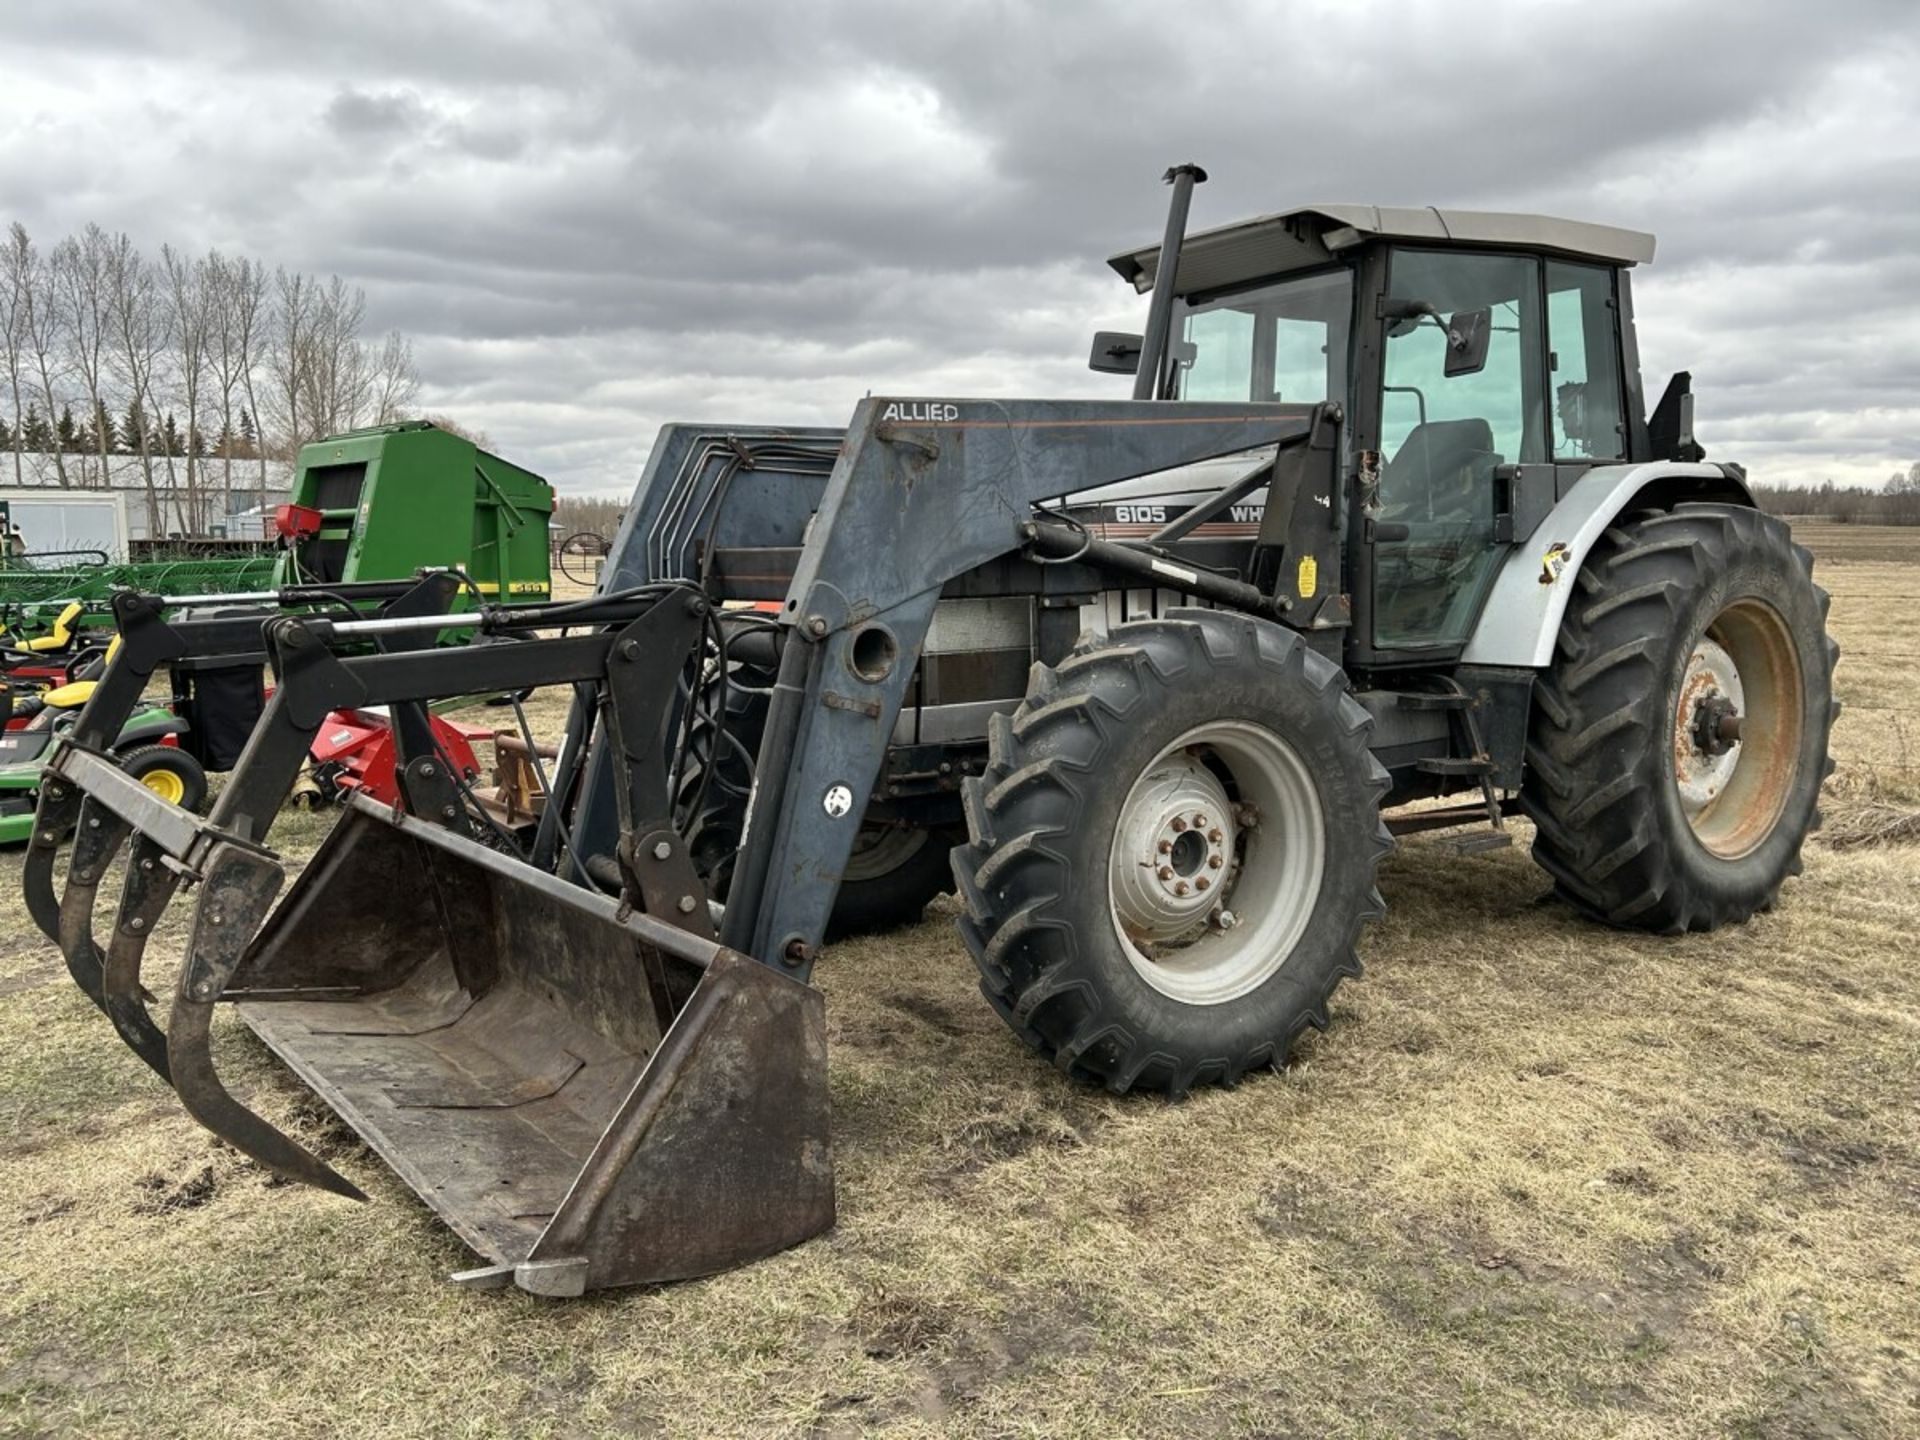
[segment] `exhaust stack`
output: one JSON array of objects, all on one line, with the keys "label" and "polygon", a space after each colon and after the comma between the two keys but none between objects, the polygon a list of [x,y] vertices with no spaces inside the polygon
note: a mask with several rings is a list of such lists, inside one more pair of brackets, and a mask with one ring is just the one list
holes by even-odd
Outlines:
[{"label": "exhaust stack", "polygon": [[1167,223],[1156,267],[1148,317],[1132,397],[1135,401],[1157,399],[1167,349],[1174,291],[1193,188],[1208,178],[1204,168],[1189,162],[1169,169],[1162,179],[1173,186]]}]

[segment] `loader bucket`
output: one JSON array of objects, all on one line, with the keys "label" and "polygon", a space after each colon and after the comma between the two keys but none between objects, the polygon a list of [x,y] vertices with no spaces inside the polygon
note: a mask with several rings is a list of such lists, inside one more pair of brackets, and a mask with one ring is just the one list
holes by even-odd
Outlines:
[{"label": "loader bucket", "polygon": [[[174,1084],[189,1112],[232,1144],[282,1174],[358,1198],[358,1189],[231,1097],[215,1072],[210,1046],[211,1007],[224,999],[488,1263],[454,1278],[553,1295],[711,1274],[782,1250],[831,1226],[834,1210],[821,993],[739,953],[554,877],[455,833],[358,798],[270,914],[284,871],[270,851],[121,786],[99,768],[71,759],[105,814],[108,844],[134,830],[121,909],[104,957],[90,935],[91,888],[64,896],[62,926],[74,952],[100,966],[106,1008],[127,1041]],[[160,1057],[138,980],[144,936],[184,876],[194,882],[194,922]]]}]

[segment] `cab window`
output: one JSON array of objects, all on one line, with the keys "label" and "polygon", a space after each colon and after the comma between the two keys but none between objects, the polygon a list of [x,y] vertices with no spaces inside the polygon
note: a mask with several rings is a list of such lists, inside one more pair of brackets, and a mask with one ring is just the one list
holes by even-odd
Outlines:
[{"label": "cab window", "polygon": [[1554,261],[1546,265],[1547,313],[1553,410],[1553,455],[1558,461],[1619,460],[1627,454],[1613,271],[1604,267]]},{"label": "cab window", "polygon": [[1190,307],[1181,321],[1177,394],[1179,399],[1273,403],[1312,404],[1344,397],[1352,303],[1352,276],[1344,270],[1302,276]]}]

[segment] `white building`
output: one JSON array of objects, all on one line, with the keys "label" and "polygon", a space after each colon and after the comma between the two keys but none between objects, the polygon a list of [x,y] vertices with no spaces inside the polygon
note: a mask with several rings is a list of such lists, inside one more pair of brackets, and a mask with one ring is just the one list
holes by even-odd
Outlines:
[{"label": "white building", "polygon": [[[0,451],[0,488],[24,499],[27,491],[78,497],[113,495],[124,503],[124,543],[189,534],[185,459],[153,458],[153,489],[150,494],[140,457],[109,455],[104,483],[98,454],[51,454]],[[202,533],[237,539],[267,539],[273,508],[289,498],[293,466],[283,461],[202,459],[197,461],[195,477],[207,522]],[[77,548],[66,544],[39,542],[23,508],[15,507],[31,550]],[[99,532],[101,520],[76,507],[70,520],[60,521],[60,534],[70,522],[88,533]],[[52,526],[52,511],[40,504],[38,524]],[[61,489],[60,467],[65,466],[68,487]],[[83,548],[105,548],[88,540]]]}]

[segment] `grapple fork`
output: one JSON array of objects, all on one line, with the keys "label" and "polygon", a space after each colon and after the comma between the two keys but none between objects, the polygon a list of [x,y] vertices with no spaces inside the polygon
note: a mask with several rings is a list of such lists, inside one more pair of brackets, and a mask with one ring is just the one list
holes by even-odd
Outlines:
[{"label": "grapple fork", "polygon": [[[318,623],[274,622],[267,630],[281,682],[210,817],[201,820],[158,797],[88,744],[64,745],[49,763],[46,796],[71,801],[72,858],[54,924],[76,978],[199,1121],[270,1170],[354,1199],[360,1188],[235,1098],[220,1080],[211,1049],[213,1007],[224,1000],[488,1261],[460,1279],[555,1294],[711,1273],[787,1247],[833,1222],[822,1002],[817,990],[714,942],[706,897],[665,817],[667,728],[676,679],[701,639],[705,602],[671,588],[631,607],[625,628],[543,644],[339,657]],[[469,689],[596,680],[626,779],[621,807],[628,840],[613,859],[620,899],[570,885],[484,843],[451,778],[424,743],[424,700]],[[356,799],[294,884],[263,838],[324,715],[342,703],[394,706],[406,812]],[[148,1013],[139,973],[146,945],[169,902],[189,890],[195,913],[164,1036]],[[95,899],[110,862],[128,849],[118,912],[103,952],[91,931]]]}]

